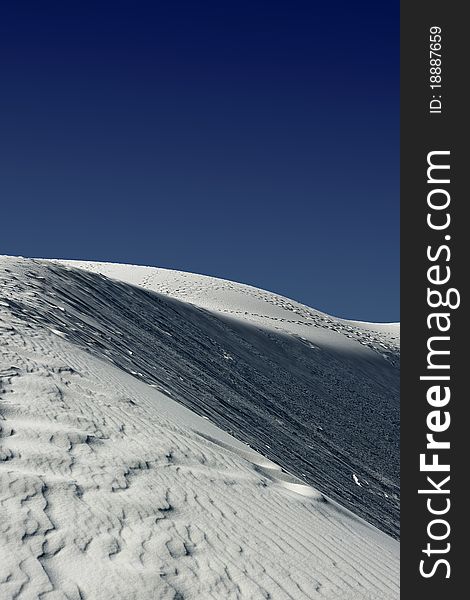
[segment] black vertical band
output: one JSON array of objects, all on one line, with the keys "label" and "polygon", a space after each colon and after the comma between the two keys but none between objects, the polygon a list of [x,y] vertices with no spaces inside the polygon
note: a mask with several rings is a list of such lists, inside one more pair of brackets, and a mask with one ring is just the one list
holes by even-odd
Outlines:
[{"label": "black vertical band", "polygon": [[465,491],[468,468],[470,433],[467,406],[470,402],[466,377],[470,374],[467,319],[466,313],[470,254],[470,229],[465,217],[470,200],[465,184],[470,170],[467,165],[468,151],[468,104],[464,89],[468,89],[469,27],[464,16],[462,2],[401,2],[401,234],[402,304],[401,473],[401,589],[403,598],[460,598],[459,590],[465,589],[468,520],[464,517],[468,503]]}]

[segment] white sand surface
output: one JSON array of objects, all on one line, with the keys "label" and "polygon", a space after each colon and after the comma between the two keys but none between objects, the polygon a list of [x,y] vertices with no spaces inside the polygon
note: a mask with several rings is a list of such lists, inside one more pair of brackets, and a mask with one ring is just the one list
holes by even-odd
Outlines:
[{"label": "white sand surface", "polygon": [[[178,330],[179,304],[162,304],[158,297],[141,297],[129,288],[98,277],[97,272],[171,296],[198,306],[268,327],[282,328],[290,335],[300,335],[315,346],[331,333],[336,341],[326,340],[323,347],[354,344],[360,356],[370,353],[388,367],[398,340],[396,327],[351,326],[336,319],[328,330],[328,317],[305,307],[294,317],[296,306],[266,301],[263,292],[224,292],[226,283],[198,276],[183,290],[187,274],[149,270],[149,281],[142,280],[142,268],[122,267],[120,272],[97,265],[87,280],[62,266],[51,267],[43,261],[2,257],[0,261],[0,598],[56,600],[159,599],[301,599],[324,598],[343,600],[398,598],[399,543],[340,506],[305,481],[291,474],[203,416],[172,398],[178,390],[169,374],[167,383],[144,370],[149,337],[157,335],[169,343],[178,336],[194,354],[201,343],[187,324]],[[199,381],[181,357],[170,343],[153,356],[157,364],[180,364],[181,396],[190,390],[195,404],[207,384],[202,375]],[[238,362],[236,350],[216,348],[222,366]],[[135,322],[119,305],[117,297],[134,298]],[[286,313],[295,322],[293,332],[285,322]],[[317,315],[321,326],[304,324]],[[154,303],[160,319],[155,326]],[[146,325],[143,309],[151,313]],[[364,488],[364,474],[358,470]]]}]

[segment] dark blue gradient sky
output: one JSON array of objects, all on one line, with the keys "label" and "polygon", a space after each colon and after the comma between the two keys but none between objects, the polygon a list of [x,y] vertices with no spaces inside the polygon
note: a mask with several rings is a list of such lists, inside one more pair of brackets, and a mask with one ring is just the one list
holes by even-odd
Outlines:
[{"label": "dark blue gradient sky", "polygon": [[399,320],[399,2],[209,1],[186,2],[2,2],[0,9],[1,94],[0,99],[0,191],[2,202],[1,253],[31,256],[78,258],[155,265],[220,276],[273,290],[335,315],[368,320]]}]

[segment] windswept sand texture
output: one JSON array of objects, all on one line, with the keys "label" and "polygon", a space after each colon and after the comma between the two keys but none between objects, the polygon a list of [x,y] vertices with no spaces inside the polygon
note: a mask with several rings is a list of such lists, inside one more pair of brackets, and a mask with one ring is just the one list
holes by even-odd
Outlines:
[{"label": "windswept sand texture", "polygon": [[[336,498],[370,520],[383,519],[390,531],[396,523],[398,482],[393,451],[396,413],[394,385],[397,327],[367,329],[312,312],[320,319],[331,319],[332,326],[305,325],[310,334],[277,330],[245,317],[222,316],[214,306],[209,312],[189,304],[93,274],[42,261],[4,257],[0,259],[0,460],[0,599],[187,599],[272,598],[388,599],[398,597],[398,542],[333,503],[309,485],[317,476],[320,487],[336,489]],[[391,439],[376,448],[361,437],[361,426],[340,432],[360,414],[373,421],[373,428]],[[356,402],[369,399],[365,406],[351,408],[353,416],[343,414],[349,402],[331,405],[347,389]],[[280,470],[279,463],[298,475],[305,466],[304,481]],[[256,452],[240,440],[248,441],[267,456]],[[217,427],[234,431],[238,440]],[[358,384],[371,371],[362,389]],[[395,465],[385,466],[387,455]]]}]

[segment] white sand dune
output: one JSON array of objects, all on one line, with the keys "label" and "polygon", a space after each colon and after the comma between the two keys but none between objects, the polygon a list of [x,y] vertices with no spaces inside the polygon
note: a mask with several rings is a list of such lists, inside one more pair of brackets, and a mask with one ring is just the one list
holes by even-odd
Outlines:
[{"label": "white sand dune", "polygon": [[[187,398],[187,406],[215,407],[217,374],[235,394],[238,388],[253,392],[250,386],[230,379],[233,370],[241,368],[244,352],[254,357],[261,343],[282,343],[251,330],[233,330],[196,309],[139,291],[125,284],[40,261],[0,257],[0,443],[0,598],[101,600],[114,599],[298,599],[325,598],[349,600],[398,598],[399,543],[321,494],[304,480],[294,476],[211,422],[218,415],[207,410],[210,420],[182,405],[181,399]],[[282,322],[291,306],[274,306],[268,312],[262,295],[244,311],[243,291],[218,300],[217,290],[189,294],[175,277],[167,275],[175,289],[158,289],[158,281],[146,282],[153,290],[182,299],[216,312],[230,311],[230,318],[253,320],[266,327],[287,328],[283,333],[302,337],[321,352],[337,344],[359,354],[355,360],[381,366],[385,378],[396,356],[397,329],[350,325],[331,318],[301,306],[294,332]],[[105,274],[142,286],[140,268],[122,267],[127,275]],[[353,482],[352,471],[343,491],[347,497],[349,485],[360,494],[371,493]],[[226,348],[218,344],[217,327],[227,336]],[[201,331],[211,335],[208,351],[199,335]],[[358,467],[359,481],[364,483],[365,473]],[[304,325],[317,316],[319,325]],[[194,277],[202,289],[206,279]],[[250,426],[239,429],[249,436]],[[91,270],[104,271],[101,264]],[[337,487],[343,472],[338,470]]]},{"label": "white sand dune", "polygon": [[[200,393],[197,401],[191,402],[191,388],[182,392],[168,378],[162,389],[200,414],[206,415],[223,428],[231,431],[270,457],[387,532],[397,537],[399,524],[398,500],[399,490],[398,454],[399,422],[399,324],[368,323],[348,321],[336,318],[279,295],[242,284],[211,277],[152,267],[81,261],[54,261],[70,267],[76,267],[148,290],[202,309],[217,317],[217,324],[225,324],[218,339],[212,341],[220,347],[214,352],[214,346],[204,356],[206,376],[212,364],[221,385],[211,389],[205,406]],[[214,322],[199,323],[199,313],[190,310],[182,319],[198,322],[197,336],[214,339]],[[152,375],[138,359],[139,352],[133,355],[135,369],[148,379]],[[231,332],[235,331],[240,336],[230,348]],[[255,352],[240,352],[247,342]],[[242,373],[243,381],[234,382],[234,373]],[[260,354],[270,360],[261,365]],[[187,382],[191,381],[195,374],[187,374]],[[202,356],[200,345],[194,350]],[[238,419],[239,412],[244,412],[244,418]],[[182,370],[180,355],[178,370]]]},{"label": "white sand dune", "polygon": [[399,349],[399,323],[366,323],[335,318],[285,297],[247,285],[213,277],[161,268],[100,262],[60,260],[54,262],[84,269],[181,300],[211,311],[278,331],[300,335],[315,342],[321,341],[326,345],[346,345],[349,350],[359,349],[348,340],[358,341],[367,348],[380,348],[385,354],[389,351],[394,354]]}]

